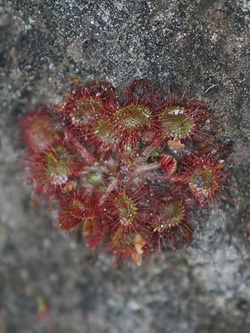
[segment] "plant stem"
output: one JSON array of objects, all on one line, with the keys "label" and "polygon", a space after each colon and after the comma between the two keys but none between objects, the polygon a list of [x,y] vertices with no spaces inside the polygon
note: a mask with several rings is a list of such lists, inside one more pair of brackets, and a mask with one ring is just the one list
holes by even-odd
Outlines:
[{"label": "plant stem", "polygon": [[72,142],[78,150],[82,156],[86,161],[88,164],[93,165],[96,161],[95,157],[90,153],[86,150],[86,149],[76,138],[71,136],[70,138]]},{"label": "plant stem", "polygon": [[99,201],[99,206],[103,205],[110,193],[114,190],[116,186],[118,181],[117,178],[113,178],[109,185],[108,186],[104,193],[101,197]]}]

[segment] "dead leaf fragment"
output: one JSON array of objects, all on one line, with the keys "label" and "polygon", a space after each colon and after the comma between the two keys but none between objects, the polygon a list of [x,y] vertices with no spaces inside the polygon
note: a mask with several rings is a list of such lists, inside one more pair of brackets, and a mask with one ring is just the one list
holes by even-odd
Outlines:
[{"label": "dead leaf fragment", "polygon": [[140,266],[142,261],[143,248],[146,243],[144,239],[140,234],[136,234],[134,242],[135,246],[136,253],[134,253],[132,254],[132,258],[138,266]]},{"label": "dead leaf fragment", "polygon": [[180,139],[178,138],[174,138],[173,140],[169,140],[167,141],[169,148],[177,152],[178,152],[184,149],[185,145],[186,144],[181,143]]}]

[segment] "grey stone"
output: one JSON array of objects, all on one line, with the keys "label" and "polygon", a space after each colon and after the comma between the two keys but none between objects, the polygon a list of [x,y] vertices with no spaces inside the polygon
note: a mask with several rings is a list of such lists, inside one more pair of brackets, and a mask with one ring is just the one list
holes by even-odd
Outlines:
[{"label": "grey stone", "polygon": [[[225,0],[176,0],[132,1],[48,0],[11,0],[2,0],[0,10],[0,142],[0,215],[0,332],[120,333],[205,332],[250,332],[250,282],[249,255],[250,243],[246,236],[250,235],[249,217],[250,122],[249,104],[250,100],[250,55],[249,51],[250,23],[250,2],[246,0],[231,1]],[[211,212],[211,218],[201,221],[202,231],[197,227],[193,242],[184,249],[164,254],[160,260],[158,254],[138,268],[131,265],[113,270],[113,260],[105,254],[93,259],[89,249],[81,243],[75,243],[73,236],[54,229],[51,216],[44,208],[36,209],[30,199],[30,190],[23,181],[22,144],[18,131],[18,121],[31,105],[58,103],[71,85],[70,78],[77,76],[85,82],[94,79],[106,79],[116,87],[125,86],[137,77],[145,77],[162,86],[170,85],[171,89],[188,90],[197,98],[207,103],[212,111],[221,119],[224,141],[233,144],[233,151],[229,159],[228,168],[232,173],[230,183],[233,200],[224,199],[220,207]],[[46,301],[51,314],[39,322],[37,318],[37,297]]]}]

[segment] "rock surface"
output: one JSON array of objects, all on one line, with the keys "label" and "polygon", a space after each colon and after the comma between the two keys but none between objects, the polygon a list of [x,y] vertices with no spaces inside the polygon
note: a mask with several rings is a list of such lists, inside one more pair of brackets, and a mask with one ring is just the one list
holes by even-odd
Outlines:
[{"label": "rock surface", "polygon": [[[160,0],[132,1],[44,0],[2,0],[0,10],[0,88],[0,163],[1,167],[0,182],[0,332],[112,333],[213,332],[250,332],[250,242],[247,238],[250,234],[249,174],[250,170],[250,115],[249,111],[250,93],[250,53],[249,49],[250,27],[250,2],[246,0],[229,1],[225,0]],[[70,86],[72,77],[77,76],[84,81],[104,79],[109,81],[116,87],[125,86],[136,77],[145,77],[160,85],[170,85],[171,89],[190,89],[195,97],[207,103],[213,112],[222,119],[224,141],[234,144],[228,167],[233,173],[230,182],[233,201],[223,202],[222,207],[211,212],[211,217],[202,223],[202,232],[197,232],[191,245],[185,249],[167,253],[160,259],[156,256],[138,268],[130,265],[113,270],[113,261],[108,255],[102,255],[96,259],[84,245],[75,241],[73,236],[53,229],[52,216],[43,208],[37,209],[30,199],[29,191],[23,184],[22,164],[20,155],[23,147],[18,135],[18,121],[21,115],[26,113],[29,106],[41,103],[57,103]]]}]

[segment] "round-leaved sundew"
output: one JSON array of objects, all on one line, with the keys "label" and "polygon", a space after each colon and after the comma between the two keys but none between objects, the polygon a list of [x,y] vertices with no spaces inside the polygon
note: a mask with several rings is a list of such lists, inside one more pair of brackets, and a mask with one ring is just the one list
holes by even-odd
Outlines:
[{"label": "round-leaved sundew", "polygon": [[219,118],[209,111],[206,103],[193,99],[188,99],[186,94],[181,95],[170,93],[145,79],[136,79],[125,89],[116,90],[111,84],[104,81],[83,85],[81,80],[73,79],[76,84],[59,105],[47,106],[39,106],[26,114],[20,121],[25,148],[24,156],[27,176],[33,187],[33,193],[48,202],[53,200],[58,210],[58,229],[66,232],[75,230],[92,250],[101,253],[105,252],[114,256],[116,261],[131,261],[138,265],[155,251],[166,251],[188,246],[194,234],[195,226],[193,217],[205,210],[209,212],[212,205],[218,206],[220,197],[227,198],[225,194],[229,173],[226,169],[230,148],[220,140]]}]

